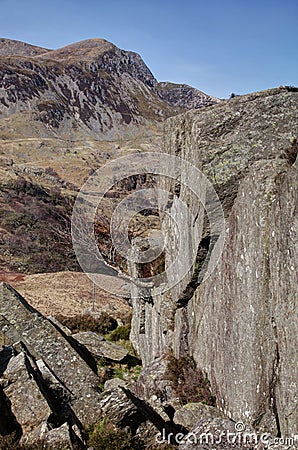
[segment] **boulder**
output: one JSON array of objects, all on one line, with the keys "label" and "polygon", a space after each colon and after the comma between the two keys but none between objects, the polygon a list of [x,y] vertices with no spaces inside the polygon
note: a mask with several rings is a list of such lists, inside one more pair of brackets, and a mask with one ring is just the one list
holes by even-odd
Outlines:
[{"label": "boulder", "polygon": [[96,333],[89,331],[72,334],[74,335],[71,336],[83,346],[87,348],[88,351],[96,357],[105,358],[112,361],[119,362],[123,361],[126,356],[128,355],[128,351],[121,346],[106,340],[101,336]]},{"label": "boulder", "polygon": [[218,409],[214,407],[201,403],[189,403],[181,407],[175,411],[174,419],[173,420],[175,424],[184,426],[189,431],[193,429],[199,420],[203,419],[218,418],[224,418],[224,414]]},{"label": "boulder", "polygon": [[[42,360],[40,372],[36,363],[36,369],[43,380],[43,373],[47,372],[46,379],[51,372],[53,378],[60,386],[63,392],[67,392],[67,402],[68,406],[79,422],[86,425],[93,422],[98,418],[100,413],[98,403],[100,394],[98,389],[99,379],[92,369],[82,358],[73,344],[60,330],[28,304],[15,290],[5,283],[0,283],[0,311],[6,322],[0,322],[1,327],[0,332],[9,339],[11,343],[21,342],[21,347],[16,351],[24,350],[22,356],[18,356],[17,362],[20,366],[24,379],[32,389],[33,398],[40,389],[35,390],[34,380],[25,374],[30,356],[32,364]],[[45,400],[44,414],[48,415],[49,411]],[[13,398],[18,388],[10,394]],[[14,389],[12,385],[7,389]],[[27,395],[31,395],[29,388]],[[21,387],[21,381],[18,386]]]},{"label": "boulder", "polygon": [[112,390],[118,387],[122,387],[127,386],[127,382],[119,378],[115,377],[108,380],[104,383],[104,389],[107,391]]},{"label": "boulder", "polygon": [[68,423],[64,423],[58,428],[53,429],[45,433],[44,439],[43,441],[45,446],[48,446],[50,449],[59,450],[62,448],[65,449],[71,449],[82,448],[83,443],[81,439],[80,433],[78,431],[75,426],[71,428]]},{"label": "boulder", "polygon": [[[26,443],[38,442],[40,438],[41,429],[47,422],[51,413],[51,409],[46,399],[43,395],[37,382],[36,381],[34,371],[25,353],[21,352],[17,356],[13,356],[8,363],[7,367],[2,376],[2,382],[3,392],[10,404],[11,411],[21,428],[23,434],[27,435]],[[28,438],[32,431],[32,437]]]},{"label": "boulder", "polygon": [[144,367],[137,380],[133,388],[134,393],[140,398],[146,401],[152,400],[154,402],[158,397],[161,401],[166,402],[172,400],[175,398],[172,387],[172,383],[166,379],[165,374],[168,366],[168,362],[166,358],[162,356],[149,365]]},{"label": "boulder", "polygon": [[105,391],[102,395],[100,403],[100,407],[103,413],[118,427],[123,428],[128,427],[134,432],[139,426],[142,423],[146,420],[146,416],[144,416],[143,412],[137,407],[129,397],[126,392],[130,392],[125,390],[122,386],[119,386],[109,391]]}]

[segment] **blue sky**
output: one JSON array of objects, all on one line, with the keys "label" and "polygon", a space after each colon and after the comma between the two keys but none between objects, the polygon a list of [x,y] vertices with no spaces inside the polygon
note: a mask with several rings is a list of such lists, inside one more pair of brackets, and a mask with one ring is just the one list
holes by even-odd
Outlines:
[{"label": "blue sky", "polygon": [[140,54],[158,80],[188,83],[207,93],[224,98],[234,92],[240,94],[282,85],[298,85],[298,0],[292,0],[204,0],[154,0],[150,1],[120,0],[54,0],[50,1],[26,0],[0,0],[1,29],[0,36],[15,39],[50,48],[57,48],[77,41],[94,37],[104,38],[124,49],[136,51]]}]

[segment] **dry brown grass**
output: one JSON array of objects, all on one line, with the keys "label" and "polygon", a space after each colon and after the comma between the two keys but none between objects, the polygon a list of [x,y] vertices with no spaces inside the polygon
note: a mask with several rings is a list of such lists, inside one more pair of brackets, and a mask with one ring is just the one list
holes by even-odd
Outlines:
[{"label": "dry brown grass", "polygon": [[[59,272],[55,273],[50,273],[30,275],[24,275],[22,279],[13,279],[13,274],[10,274],[8,279],[5,280],[2,272],[2,281],[8,281],[32,306],[46,316],[55,316],[61,314],[70,317],[83,314],[90,312],[92,297],[92,282],[84,273],[68,272]],[[103,290],[96,286],[95,295],[95,313],[106,309],[109,314],[116,318],[127,321],[131,313],[131,309],[125,300],[115,296]],[[122,287],[125,283],[115,278],[109,281],[110,277],[102,275],[103,280],[107,283],[113,284],[114,289],[115,285],[121,294]]]}]

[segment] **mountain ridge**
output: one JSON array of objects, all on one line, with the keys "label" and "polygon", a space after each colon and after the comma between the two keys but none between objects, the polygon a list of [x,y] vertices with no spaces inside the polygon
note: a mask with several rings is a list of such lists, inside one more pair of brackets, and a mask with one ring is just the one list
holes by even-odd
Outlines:
[{"label": "mountain ridge", "polygon": [[44,48],[30,44],[21,41],[5,38],[0,38],[0,57],[11,56],[33,56],[44,53],[46,51],[51,51],[48,49]]},{"label": "mountain ridge", "polygon": [[[24,128],[28,137],[36,136],[36,126],[40,135],[44,137],[64,137],[71,136],[71,139],[80,139],[87,136],[97,139],[107,139],[111,140],[120,135],[135,135],[141,130],[146,131],[160,127],[160,123],[166,118],[189,109],[207,106],[218,102],[219,100],[188,86],[187,92],[192,101],[188,102],[185,96],[185,89],[160,85],[138,53],[123,50],[103,39],[91,39],[75,43],[56,50],[49,50],[16,41],[0,39],[0,118],[11,118],[18,113],[17,119],[25,123]],[[13,121],[9,126],[15,128],[20,126]],[[175,89],[173,96],[168,92]]]}]

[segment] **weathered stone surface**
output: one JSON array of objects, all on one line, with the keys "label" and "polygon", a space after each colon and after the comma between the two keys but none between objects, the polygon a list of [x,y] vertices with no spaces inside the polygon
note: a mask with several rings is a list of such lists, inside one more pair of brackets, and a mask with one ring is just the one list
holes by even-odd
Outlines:
[{"label": "weathered stone surface", "polygon": [[273,382],[275,382],[276,408],[282,433],[298,433],[298,413],[297,409],[298,395],[298,374],[297,351],[298,344],[297,335],[298,311],[297,302],[298,296],[297,292],[298,280],[298,162],[296,158],[296,163],[277,179],[277,195],[270,212],[269,219],[270,228],[269,233],[269,254],[268,254],[270,278],[269,284],[270,300],[272,307],[272,316],[271,320],[275,339],[275,355],[276,375]]},{"label": "weathered stone surface", "polygon": [[218,409],[214,407],[206,405],[202,403],[189,403],[175,411],[174,419],[173,420],[176,425],[181,425],[190,431],[195,427],[199,420],[213,418],[224,418],[224,414]]},{"label": "weathered stone surface", "polygon": [[90,331],[74,333],[72,337],[81,344],[85,347],[94,355],[98,357],[102,357],[114,361],[121,362],[128,354],[127,350],[121,346],[111,342],[107,341],[101,336],[95,333]]},{"label": "weathered stone surface", "polygon": [[121,428],[128,426],[132,431],[135,431],[141,423],[145,421],[146,417],[139,409],[131,400],[126,393],[127,392],[124,387],[119,386],[111,390],[104,392],[101,397],[100,406],[103,413],[112,420],[115,425]]},{"label": "weathered stone surface", "polygon": [[107,390],[112,390],[118,387],[123,386],[127,386],[127,382],[119,378],[115,377],[115,378],[110,379],[105,382],[104,385],[104,389]]},{"label": "weathered stone surface", "polygon": [[22,341],[22,347],[30,356],[35,361],[42,360],[46,367],[54,374],[54,378],[58,379],[63,391],[67,392],[68,400],[68,404],[81,422],[86,424],[96,420],[99,414],[98,404],[99,394],[97,387],[99,381],[97,376],[76,351],[59,330],[35,310],[29,306],[25,300],[13,289],[4,283],[0,284],[0,309],[2,314],[10,325],[5,324],[2,328],[2,333],[8,334],[10,340],[17,340]]},{"label": "weathered stone surface", "polygon": [[59,428],[53,429],[45,433],[44,440],[44,444],[48,446],[51,449],[56,449],[58,450],[62,448],[69,449],[73,449],[73,442],[76,441],[76,436],[72,429],[70,429],[69,424],[64,423]]},{"label": "weathered stone surface", "polygon": [[200,419],[190,433],[180,437],[180,441],[179,450],[207,450],[211,449],[218,450],[233,449],[266,450],[270,449],[287,450],[296,450],[298,447],[294,437],[282,438],[275,438],[267,433],[259,433],[251,427],[246,426],[241,422],[236,423],[228,419],[218,418]]},{"label": "weathered stone surface", "polygon": [[57,318],[51,316],[46,318],[57,327],[59,328],[68,336],[72,334],[71,330],[66,326],[61,323]]},{"label": "weathered stone surface", "polygon": [[[21,427],[23,434],[29,435],[33,431],[36,435],[36,430],[40,428],[45,421],[45,424],[51,413],[51,411],[47,401],[41,392],[39,387],[34,377],[34,372],[26,355],[23,352],[11,358],[2,376],[3,380],[3,391],[10,404],[11,411],[18,423]],[[28,438],[29,442],[33,439]]]},{"label": "weathered stone surface", "polygon": [[145,367],[144,368],[141,373],[133,387],[133,390],[137,397],[141,398],[147,401],[159,399],[159,401],[166,402],[173,400],[174,396],[172,387],[172,383],[166,379],[165,374],[168,364],[167,360],[163,358],[158,358],[160,359],[155,360],[152,364]]},{"label": "weathered stone surface", "polygon": [[[166,435],[169,433],[175,434],[181,431],[181,427],[174,424],[162,410],[161,408],[155,408],[148,402],[137,397],[133,391],[128,388],[119,386],[119,387],[103,393],[100,405],[103,412],[115,425],[121,428],[128,428],[135,437],[135,442],[142,444],[140,448],[144,447],[147,448],[155,448],[156,438],[164,431]],[[137,443],[135,448],[138,448]]]},{"label": "weathered stone surface", "polygon": [[[217,396],[217,406],[235,421],[242,420],[276,436],[279,429],[282,435],[297,433],[297,366],[297,285],[297,163],[289,162],[285,155],[294,138],[298,136],[298,94],[290,89],[282,88],[235,98],[198,112],[193,111],[166,121],[165,129],[165,151],[189,160],[203,171],[213,183],[222,202],[227,223],[221,234],[226,240],[219,263],[210,277],[195,289],[193,297],[182,305],[179,301],[192,274],[161,297],[150,292],[151,303],[143,301],[141,296],[135,301],[131,338],[145,364],[150,365],[170,347],[177,358],[189,353],[210,379],[212,391]],[[189,216],[178,213],[174,196],[168,213],[174,217],[176,229],[192,233],[194,223]],[[165,218],[162,231],[169,236],[169,242],[175,243],[175,227]],[[208,236],[209,231],[199,207],[196,208],[201,237]],[[185,240],[184,264],[195,250],[196,240]],[[166,248],[166,269],[172,260],[174,246]],[[190,203],[184,190],[179,188],[176,195]],[[212,253],[215,257],[219,246],[215,244]]]},{"label": "weathered stone surface", "polygon": [[[178,448],[182,450],[188,450],[193,449],[202,450],[213,449],[220,450],[237,448],[246,449],[251,449],[255,448],[256,441],[254,440],[254,436],[250,441],[250,437],[246,443],[246,441],[241,433],[237,433],[237,429],[235,427],[235,422],[228,419],[217,418],[213,419],[204,419],[199,421],[194,429],[189,434],[184,437],[184,441]],[[253,433],[253,429],[249,431]]]},{"label": "weathered stone surface", "polygon": [[[288,175],[282,163],[278,161],[260,161],[252,165],[250,174],[244,179],[228,221],[225,250],[215,273],[199,288],[189,306],[189,320],[190,326],[189,343],[191,351],[195,359],[206,371],[210,377],[213,391],[217,398],[218,405],[227,414],[237,420],[247,420],[262,428],[262,419],[266,419],[266,430],[276,435],[279,426],[284,434],[297,433],[298,416],[296,407],[298,389],[297,384],[296,338],[297,334],[293,333],[297,322],[297,307],[295,303],[297,284],[297,246],[295,242],[295,217],[294,212],[297,207],[297,167],[289,169],[292,174],[296,172],[295,182],[288,184]],[[278,207],[283,219],[276,219],[276,208]],[[283,213],[278,205],[285,201],[286,205]],[[196,345],[199,339],[204,341],[204,346]],[[289,188],[288,193],[284,191],[285,182]],[[282,220],[278,227],[275,220]],[[283,236],[288,236],[286,242]]]}]

